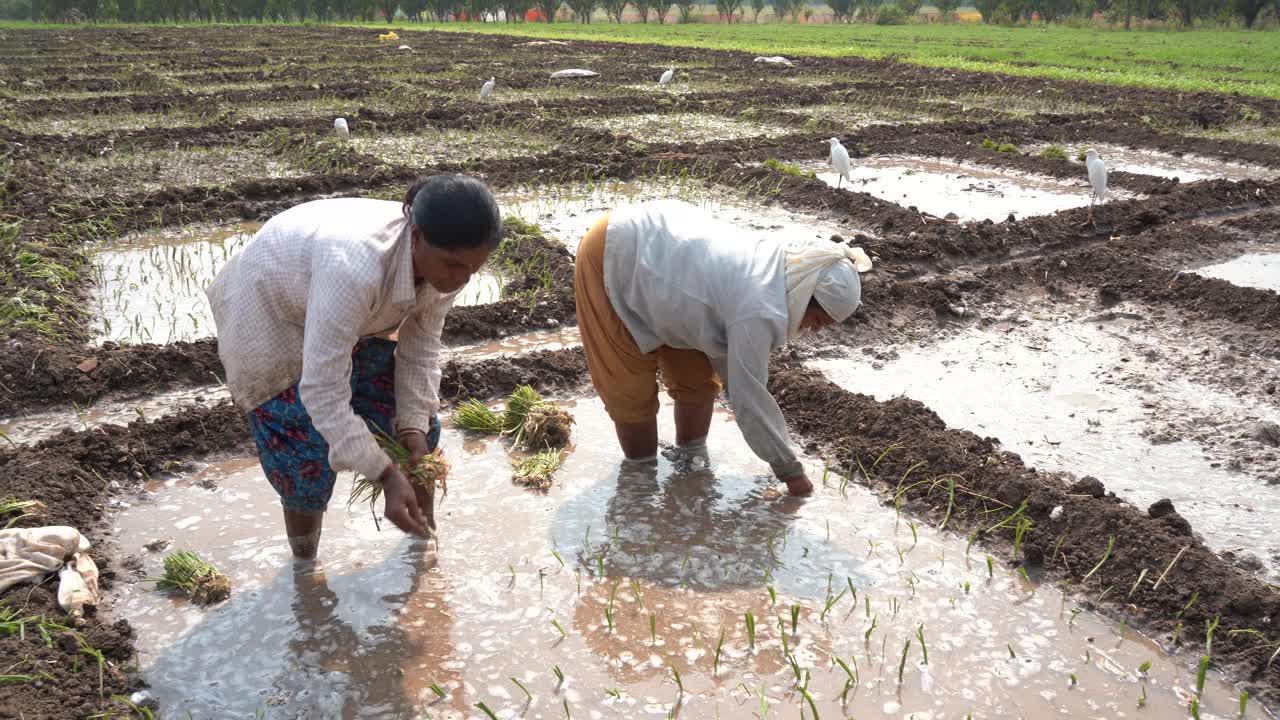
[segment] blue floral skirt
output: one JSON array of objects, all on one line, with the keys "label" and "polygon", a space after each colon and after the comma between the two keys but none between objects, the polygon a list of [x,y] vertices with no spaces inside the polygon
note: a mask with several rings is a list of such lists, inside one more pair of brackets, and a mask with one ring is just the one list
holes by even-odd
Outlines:
[{"label": "blue floral skirt", "polygon": [[[301,512],[321,512],[326,509],[334,489],[336,473],[329,465],[329,445],[316,429],[300,398],[298,384],[294,384],[247,415],[258,452],[261,465],[269,481],[280,497],[285,510]],[[365,420],[372,432],[377,429],[393,437],[392,421],[395,415],[394,371],[396,342],[379,338],[361,338],[353,349],[351,380],[352,397],[351,404],[355,414]],[[440,422],[433,415],[428,436],[429,448],[435,450],[440,438]]]}]

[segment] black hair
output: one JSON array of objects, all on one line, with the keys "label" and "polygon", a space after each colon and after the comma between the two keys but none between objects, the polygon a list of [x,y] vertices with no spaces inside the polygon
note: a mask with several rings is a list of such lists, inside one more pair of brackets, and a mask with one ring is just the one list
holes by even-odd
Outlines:
[{"label": "black hair", "polygon": [[502,235],[502,222],[497,202],[484,182],[474,177],[455,174],[442,174],[418,179],[408,190],[403,201],[403,215],[420,229],[430,245],[449,250],[497,245]]}]

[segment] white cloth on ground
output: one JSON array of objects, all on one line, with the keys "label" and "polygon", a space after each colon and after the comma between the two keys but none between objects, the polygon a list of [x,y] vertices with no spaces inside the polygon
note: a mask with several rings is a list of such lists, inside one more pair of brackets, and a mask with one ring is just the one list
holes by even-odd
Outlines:
[{"label": "white cloth on ground", "polygon": [[67,613],[78,614],[84,605],[95,605],[99,599],[97,566],[88,554],[90,543],[74,528],[66,526],[48,526],[36,528],[20,528],[0,530],[0,593],[19,583],[39,578],[60,570],[59,603]]},{"label": "white cloth on ground", "polygon": [[415,288],[410,229],[398,202],[357,198],[309,201],[275,216],[224,266],[207,291],[216,326],[219,352],[234,403],[246,413],[298,382],[301,399],[319,433],[330,444],[329,461],[334,471],[350,470],[376,478],[391,462],[351,406],[351,353],[359,337],[399,333],[395,369],[396,429],[430,430],[430,417],[437,411],[442,327],[457,293],[440,294],[426,282]]},{"label": "white cloth on ground", "polygon": [[795,242],[786,247],[785,266],[788,321],[787,338],[792,341],[798,336],[805,311],[811,299],[816,299],[823,309],[837,322],[844,322],[860,305],[860,281],[858,273],[869,271],[873,265],[862,248],[852,248],[836,242]]},{"label": "white cloth on ground", "polygon": [[788,321],[784,264],[785,240],[750,236],[740,228],[719,221],[688,203],[666,200],[626,207],[610,214],[605,250],[604,277],[610,301],[642,352],[651,353],[661,346],[698,350],[706,355],[725,386],[742,435],[755,454],[768,463],[779,478],[792,477],[804,471],[792,447],[783,415],[767,387],[770,352],[786,343]]}]

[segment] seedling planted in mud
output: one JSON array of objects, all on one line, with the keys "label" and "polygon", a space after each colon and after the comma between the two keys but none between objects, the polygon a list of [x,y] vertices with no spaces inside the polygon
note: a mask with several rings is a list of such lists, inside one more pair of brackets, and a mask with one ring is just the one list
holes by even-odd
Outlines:
[{"label": "seedling planted in mud", "polygon": [[1210,662],[1210,658],[1207,654],[1200,657],[1197,674],[1196,685],[1196,697],[1202,697],[1204,689],[1207,672]]},{"label": "seedling planted in mud", "polygon": [[1241,690],[1239,698],[1239,717],[1245,717],[1249,698],[1249,691]]},{"label": "seedling planted in mud", "polygon": [[905,667],[908,652],[912,641],[908,639],[905,644],[901,657],[898,672],[898,683],[900,686],[903,682]]},{"label": "seedling planted in mud", "polygon": [[651,645],[656,646],[656,613],[650,613],[649,618],[649,625],[651,633]]},{"label": "seedling planted in mud", "polygon": [[474,705],[475,707],[483,712],[488,717],[492,720],[498,720],[498,719],[494,712],[487,707],[484,702],[479,702]]},{"label": "seedling planted in mud", "polygon": [[713,675],[718,674],[718,668],[722,654],[723,646],[725,638],[725,631],[722,626],[720,633],[719,640],[716,647],[713,660]]},{"label": "seedling planted in mud", "polygon": [[515,677],[511,677],[510,679],[512,683],[516,685],[526,696],[528,701],[531,702],[533,699],[533,697],[529,690]]},{"label": "seedling planted in mud", "polygon": [[1082,584],[1086,583],[1103,565],[1110,557],[1115,545],[1115,535],[1109,535],[1106,549],[1102,557],[1099,561],[1084,577],[1081,581]]},{"label": "seedling planted in mud", "polygon": [[669,665],[674,680],[677,685],[679,696],[683,696],[685,692],[681,677],[679,671],[674,665]]},{"label": "seedling planted in mud", "polygon": [[869,642],[870,637],[874,631],[877,627],[878,623],[878,615],[872,617],[872,621],[870,626],[868,628],[864,633],[864,641]]},{"label": "seedling planted in mud", "polygon": [[1183,617],[1185,614],[1198,600],[1200,593],[1201,592],[1195,591],[1189,600],[1177,614],[1175,617]]},{"label": "seedling planted in mud", "polygon": [[791,625],[791,633],[794,637],[797,631],[797,628],[801,607],[799,603],[795,603],[790,607]]},{"label": "seedling planted in mud", "polygon": [[1126,596],[1126,600],[1132,597],[1149,571],[1145,568],[1143,568],[1130,590]]},{"label": "seedling planted in mud", "polygon": [[567,632],[563,627],[558,621],[553,619],[550,623],[560,634],[562,638],[567,638]]},{"label": "seedling planted in mud", "polygon": [[992,556],[988,555],[986,557],[986,562],[988,573],[989,579],[993,579],[993,560]]},{"label": "seedling planted in mud", "polygon": [[916,632],[916,637],[919,641],[921,646],[923,657],[923,664],[927,665],[929,664],[927,647],[925,642],[924,633],[924,625],[920,624]]},{"label": "seedling planted in mud", "polygon": [[[744,617],[745,619],[746,629],[750,648],[754,650],[755,646],[755,642],[756,628],[755,619],[751,611],[747,610]],[[717,649],[717,656],[719,653],[719,649]],[[723,639],[723,632],[722,634],[722,641]]]}]

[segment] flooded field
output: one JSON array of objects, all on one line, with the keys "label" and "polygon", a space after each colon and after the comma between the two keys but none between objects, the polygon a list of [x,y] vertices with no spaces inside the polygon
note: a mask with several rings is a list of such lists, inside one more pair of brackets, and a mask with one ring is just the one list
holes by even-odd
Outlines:
[{"label": "flooded field", "polygon": [[1199,268],[1195,272],[1201,275],[1228,281],[1236,285],[1260,288],[1280,292],[1280,253],[1249,253],[1229,261]]},{"label": "flooded field", "polygon": [[[0,127],[0,527],[73,526],[90,541],[104,598],[81,619],[60,610],[54,574],[0,590],[0,716],[26,720],[300,718],[869,718],[931,720],[1018,718],[1265,718],[1280,702],[1280,545],[1272,539],[1280,511],[1280,294],[1276,107],[1264,98],[968,72],[866,58],[805,56],[769,66],[740,51],[438,32],[407,22],[393,43],[369,26],[194,23],[157,28],[71,25],[5,28]],[[364,506],[345,507],[352,478],[342,475],[326,521],[320,563],[292,562],[277,500],[258,467],[244,412],[231,405],[203,288],[264,222],[289,207],[327,197],[400,198],[417,176],[456,171],[482,178],[508,219],[499,253],[461,291],[441,330],[442,445],[453,467],[438,546],[408,540]],[[778,347],[763,377],[819,490],[809,499],[791,499],[745,446],[727,405],[717,411],[708,458],[664,454],[654,466],[623,467],[612,426],[595,397],[577,323],[572,252],[591,224],[619,207],[665,197],[691,202],[746,243],[757,237],[861,244],[877,261],[862,281],[861,308],[843,326]],[[527,384],[576,414],[575,441],[545,494],[513,485],[510,438],[480,439],[455,430],[448,419],[469,398],[492,404]],[[153,589],[167,551],[194,549],[231,576],[232,598],[204,609]],[[1079,150],[1096,146],[1113,174],[1106,201],[1093,208]],[[823,160],[832,134],[853,154],[852,180],[840,180]],[[564,68],[592,69],[592,78],[550,79]]]},{"label": "flooded field", "polygon": [[[375,527],[367,507],[344,508],[348,479],[342,478],[327,518],[319,563],[294,564],[280,530],[277,500],[252,458],[215,463],[194,476],[157,482],[117,518],[117,539],[133,553],[155,538],[170,538],[215,560],[237,585],[231,601],[206,612],[135,585],[123,595],[123,610],[140,634],[143,673],[165,706],[198,718],[234,716],[292,717],[341,709],[344,718],[473,717],[478,702],[502,716],[561,716],[566,703],[574,716],[733,717],[762,710],[765,717],[794,718],[805,712],[862,717],[1025,717],[1046,714],[1123,716],[1145,698],[1146,712],[1169,718],[1185,705],[1196,680],[1188,659],[1165,654],[1154,642],[1102,620],[1052,589],[1034,585],[977,552],[967,553],[962,538],[897,518],[863,490],[809,462],[810,473],[827,484],[811,501],[782,499],[727,417],[713,424],[708,463],[678,457],[647,467],[621,468],[598,401],[572,403],[580,434],[549,495],[533,495],[510,484],[510,461],[501,444],[447,433],[445,448],[455,467],[442,517],[439,551]],[[1237,693],[1213,678],[1202,700],[1206,717],[1227,716]],[[489,542],[491,518],[503,516],[507,542]],[[146,574],[155,574],[159,556],[147,555]],[[800,672],[808,697],[791,687]]]},{"label": "flooded field", "polygon": [[914,207],[938,217],[953,217],[961,221],[989,220],[1000,221],[1012,216],[1023,217],[1050,214],[1061,210],[1087,206],[1090,198],[1087,186],[1082,182],[1078,185],[1051,178],[1015,174],[983,166],[943,160],[907,157],[872,157],[855,159],[851,169],[852,182],[844,181],[826,163],[801,163],[802,168],[816,172],[818,178],[829,185],[847,187],[903,206]]},{"label": "flooded field", "polygon": [[1121,311],[1101,319],[1077,309],[1075,313],[1030,311],[929,347],[890,346],[869,355],[814,361],[813,366],[844,387],[885,400],[902,394],[926,403],[950,425],[1000,439],[1003,446],[1037,469],[1112,479],[1106,487],[1142,510],[1167,497],[1216,550],[1245,552],[1257,558],[1271,582],[1280,579],[1280,549],[1271,530],[1280,519],[1280,456],[1264,443],[1241,434],[1259,422],[1280,422],[1280,411],[1273,405],[1252,403],[1190,376],[1158,351],[1167,343],[1165,331],[1135,313]]}]

